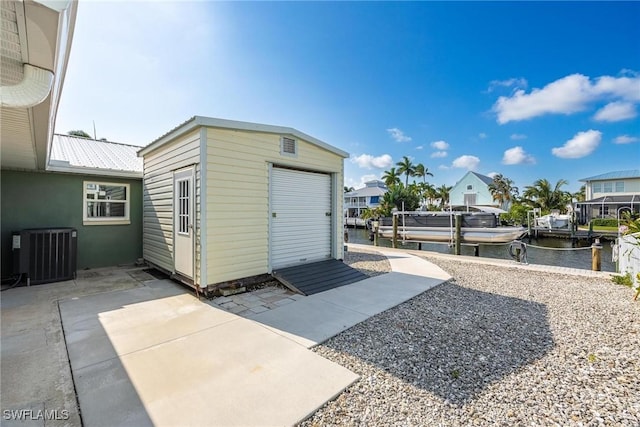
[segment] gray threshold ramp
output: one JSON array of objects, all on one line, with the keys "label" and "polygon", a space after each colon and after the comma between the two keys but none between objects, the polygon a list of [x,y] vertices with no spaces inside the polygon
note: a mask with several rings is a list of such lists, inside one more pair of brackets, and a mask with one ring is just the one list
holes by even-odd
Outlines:
[{"label": "gray threshold ramp", "polygon": [[291,289],[304,295],[310,295],[353,283],[368,278],[368,276],[338,260],[333,259],[285,268],[273,272],[273,276],[278,280]]}]

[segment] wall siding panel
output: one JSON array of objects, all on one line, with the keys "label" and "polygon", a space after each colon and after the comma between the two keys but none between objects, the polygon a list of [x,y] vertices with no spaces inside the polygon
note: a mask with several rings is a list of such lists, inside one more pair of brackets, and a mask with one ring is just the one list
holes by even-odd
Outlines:
[{"label": "wall siding panel", "polygon": [[[207,206],[208,224],[207,228],[208,266],[207,283],[213,284],[268,272],[269,238],[269,164],[306,170],[336,174],[335,178],[341,191],[343,179],[343,158],[306,141],[297,139],[298,153],[296,158],[280,154],[280,135],[256,132],[249,132],[210,128],[207,131]],[[342,192],[333,198],[337,204],[336,212],[342,213]],[[342,221],[336,220],[334,224],[334,232],[339,238],[342,234]],[[335,242],[334,253],[342,259],[342,242]]]},{"label": "wall siding panel", "polygon": [[[199,205],[200,183],[200,136],[198,132],[191,132],[175,140],[168,145],[161,148],[144,156],[143,201],[143,219],[144,223],[143,256],[146,260],[170,272],[174,272],[173,249],[173,175],[175,170],[190,166],[195,165],[195,181],[196,207]],[[199,282],[198,267],[199,254],[198,235],[193,236],[196,242],[196,282]],[[199,209],[196,208],[196,223],[195,230],[199,232]]]}]

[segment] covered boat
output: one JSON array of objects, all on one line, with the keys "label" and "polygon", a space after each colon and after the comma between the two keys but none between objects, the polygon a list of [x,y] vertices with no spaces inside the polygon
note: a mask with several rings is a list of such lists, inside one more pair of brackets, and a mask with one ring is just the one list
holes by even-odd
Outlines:
[{"label": "covered boat", "polygon": [[[398,212],[398,239],[416,241],[451,242],[455,239],[455,215],[461,215],[461,241],[467,243],[506,243],[520,238],[526,231],[525,227],[507,226],[501,226],[496,215],[489,213],[478,212],[474,213],[424,212]],[[393,238],[393,217],[382,217],[379,222],[378,232],[381,237]]]}]

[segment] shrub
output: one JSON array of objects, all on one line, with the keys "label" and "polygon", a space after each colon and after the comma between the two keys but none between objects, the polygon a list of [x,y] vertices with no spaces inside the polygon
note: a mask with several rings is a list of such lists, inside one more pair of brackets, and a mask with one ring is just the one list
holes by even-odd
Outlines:
[{"label": "shrub", "polygon": [[625,286],[630,287],[634,286],[633,285],[633,281],[630,273],[626,273],[625,275],[613,275],[612,278],[612,282],[616,284]]},{"label": "shrub", "polygon": [[594,226],[618,227],[618,220],[616,219],[604,218],[596,218],[592,220]]}]

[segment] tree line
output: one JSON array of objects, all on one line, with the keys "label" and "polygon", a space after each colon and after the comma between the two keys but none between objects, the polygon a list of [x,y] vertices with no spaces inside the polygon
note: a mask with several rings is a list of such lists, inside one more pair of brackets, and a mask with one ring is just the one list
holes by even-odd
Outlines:
[{"label": "tree line", "polygon": [[[407,156],[403,156],[402,160],[388,170],[383,173],[382,178],[388,188],[387,192],[382,198],[378,207],[364,211],[362,217],[371,217],[390,216],[394,207],[399,210],[412,211],[421,208],[433,211],[442,211],[449,204],[450,192],[453,187],[444,185],[436,186],[427,181],[427,177],[434,177],[433,173],[421,163],[415,164]],[[538,179],[530,186],[526,186],[521,197],[519,190],[511,179],[501,174],[496,174],[488,187],[494,201],[504,210],[508,211],[504,219],[516,222],[525,222],[528,211],[534,208],[539,208],[544,215],[552,210],[566,211],[572,200],[583,201],[585,196],[584,184],[577,193],[571,193],[562,189],[568,182],[562,178],[554,184],[545,179]],[[421,182],[409,182],[409,177],[422,178]],[[345,188],[345,192],[355,191],[352,187]]]}]

